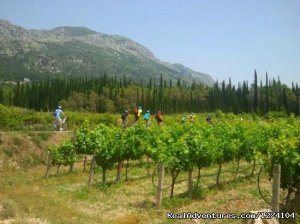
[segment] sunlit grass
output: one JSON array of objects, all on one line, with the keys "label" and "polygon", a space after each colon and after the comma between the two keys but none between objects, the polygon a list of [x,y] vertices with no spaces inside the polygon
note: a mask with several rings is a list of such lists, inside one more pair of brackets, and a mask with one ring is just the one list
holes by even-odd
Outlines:
[{"label": "sunlit grass", "polygon": [[[198,179],[194,177],[194,185],[193,198],[187,197],[187,181],[183,181],[175,185],[174,197],[170,198],[170,188],[164,190],[162,207],[158,210],[155,205],[157,189],[153,186],[151,177],[155,170],[155,164],[150,161],[150,177],[146,167],[146,159],[139,161],[130,161],[128,172],[128,181],[125,181],[125,162],[122,171],[121,181],[116,184],[116,166],[107,172],[107,184],[101,183],[101,168],[97,169],[96,175],[98,182],[94,181],[92,186],[88,188],[89,162],[87,166],[87,170],[83,173],[83,162],[76,163],[73,172],[69,173],[69,167],[61,167],[58,174],[56,167],[51,167],[49,179],[45,179],[46,166],[40,164],[30,163],[25,166],[23,162],[23,155],[43,150],[32,139],[36,134],[20,134],[16,137],[22,140],[17,149],[14,143],[15,135],[1,136],[3,142],[0,149],[8,149],[21,150],[17,154],[12,151],[11,157],[2,151],[0,158],[9,161],[0,167],[0,222],[10,216],[14,216],[16,223],[32,218],[38,219],[42,222],[55,223],[112,223],[191,223],[190,220],[169,220],[166,216],[166,211],[179,212],[196,212],[203,213],[214,212],[226,213],[230,212],[237,213],[259,210],[263,208],[271,208],[261,198],[257,188],[256,175],[251,176],[251,164],[242,161],[240,171],[245,167],[250,167],[236,176],[235,173],[221,173],[220,184],[216,186],[216,176],[206,176],[216,173],[218,169],[216,165],[202,169],[199,187],[195,187]],[[40,142],[45,147],[51,144],[55,144],[65,138],[70,138],[71,134],[61,137],[58,133],[50,136],[42,136],[46,139]],[[270,194],[270,182],[264,174],[261,181],[262,188],[266,194]],[[223,165],[222,171],[236,171],[236,162],[231,162]],[[209,223],[241,223],[237,220],[209,220]],[[164,182],[165,188],[171,184],[171,174],[166,170]],[[177,181],[186,180],[188,176],[186,172],[180,172]],[[12,159],[16,159],[17,163],[16,167],[11,166]],[[197,170],[194,166],[193,177],[197,176]],[[259,170],[260,166],[256,166],[255,175]],[[157,179],[155,175],[153,183],[157,184]]]},{"label": "sunlit grass", "polygon": [[[184,211],[205,212],[234,212],[239,213],[269,207],[263,201],[257,193],[255,177],[251,177],[247,178],[243,177],[236,179],[233,176],[222,174],[220,186],[215,185],[215,176],[211,177],[201,178],[200,183],[201,188],[194,188],[194,195],[193,199],[189,199],[186,195],[187,187],[187,182],[178,183],[175,187],[175,195],[173,199],[169,198],[169,190],[164,190],[164,197],[162,208],[158,210],[155,206],[156,189],[152,184],[151,177],[147,177],[147,171],[145,167],[141,167],[135,166],[129,170],[128,176],[129,180],[125,182],[124,171],[122,174],[122,179],[120,183],[115,183],[116,169],[109,171],[107,175],[108,182],[105,186],[99,182],[94,184],[90,189],[87,185],[88,175],[88,171],[83,172],[82,164],[78,164],[74,172],[68,174],[68,168],[62,168],[60,173],[56,174],[55,168],[49,179],[44,179],[45,166],[39,166],[25,170],[11,171],[7,170],[2,171],[0,197],[15,201],[18,217],[32,217],[47,220],[51,223],[177,223],[183,223],[180,221],[171,221],[166,219],[166,211],[180,212]],[[210,167],[202,171],[203,174],[216,173],[216,167]],[[234,163],[224,165],[224,170],[234,168]],[[170,183],[170,175],[167,173],[165,177],[165,184]],[[187,178],[187,173],[183,173],[177,178],[180,180]],[[215,220],[210,223],[227,223]],[[229,223],[240,223],[230,219]],[[151,174],[154,170],[154,165],[151,165]]]}]

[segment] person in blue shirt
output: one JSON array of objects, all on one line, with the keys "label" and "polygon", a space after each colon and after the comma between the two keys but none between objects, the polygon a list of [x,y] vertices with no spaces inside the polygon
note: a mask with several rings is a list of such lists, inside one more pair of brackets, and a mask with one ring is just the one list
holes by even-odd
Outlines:
[{"label": "person in blue shirt", "polygon": [[[61,106],[58,106],[56,110],[54,111],[53,115],[59,127],[58,126],[58,130],[62,131],[63,130],[62,125],[64,122],[66,118],[66,117],[63,111]],[[61,118],[64,117],[63,119]]]},{"label": "person in blue shirt", "polygon": [[144,115],[144,119],[146,126],[146,127],[150,127],[150,119],[151,115],[149,110],[148,109]]}]

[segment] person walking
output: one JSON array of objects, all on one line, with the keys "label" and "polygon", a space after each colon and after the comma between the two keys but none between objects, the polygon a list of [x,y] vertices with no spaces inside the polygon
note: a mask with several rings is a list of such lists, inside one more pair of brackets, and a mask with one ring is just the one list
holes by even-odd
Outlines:
[{"label": "person walking", "polygon": [[208,114],[206,118],[206,121],[208,124],[212,124],[212,118],[211,114]]},{"label": "person walking", "polygon": [[142,107],[140,106],[139,105],[138,114],[139,117],[142,116]]},{"label": "person walking", "polygon": [[190,123],[194,123],[194,115],[196,114],[192,113],[189,115],[189,121]]},{"label": "person walking", "polygon": [[127,110],[124,110],[121,115],[122,123],[122,128],[126,128],[127,124],[128,112]]},{"label": "person walking", "polygon": [[137,123],[139,119],[142,114],[142,107],[141,106],[137,107],[139,108],[135,107],[133,113],[134,111],[135,122],[133,123]]},{"label": "person walking", "polygon": [[[54,120],[55,118],[56,129],[60,131],[63,131],[63,127],[62,126],[66,119],[66,116],[63,111],[61,106],[58,106],[56,110],[53,112]],[[62,118],[63,116],[63,120]]]},{"label": "person walking", "polygon": [[150,119],[151,115],[149,110],[148,109],[144,115],[144,119],[146,127],[150,127]]},{"label": "person walking", "polygon": [[156,120],[158,125],[162,125],[163,122],[162,115],[161,111],[158,111],[155,117]]}]

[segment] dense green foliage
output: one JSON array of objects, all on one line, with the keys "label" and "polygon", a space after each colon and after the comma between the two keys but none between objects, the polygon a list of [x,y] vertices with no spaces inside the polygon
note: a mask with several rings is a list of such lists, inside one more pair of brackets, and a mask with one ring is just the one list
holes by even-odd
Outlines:
[{"label": "dense green foliage", "polygon": [[70,141],[66,141],[59,145],[55,146],[54,146],[50,149],[51,155],[51,157],[53,165],[70,165],[74,163],[78,158],[78,156],[76,153],[74,144]]},{"label": "dense green foliage", "polygon": [[[188,122],[183,125],[176,124],[160,126],[156,125],[147,129],[142,123],[123,130],[117,127],[110,127],[102,125],[94,127],[85,124],[76,131],[74,144],[77,154],[91,154],[96,153],[96,160],[98,165],[105,169],[111,169],[115,163],[126,160],[138,160],[148,155],[156,164],[162,163],[170,171],[174,184],[179,172],[187,171],[195,166],[200,169],[215,164],[220,164],[241,159],[249,162],[254,161],[262,161],[269,172],[270,177],[272,177],[272,168],[273,164],[281,164],[282,168],[282,178],[281,187],[291,190],[295,189],[297,183],[300,179],[300,137],[299,120],[291,116],[287,118],[269,118],[263,119],[256,117],[245,117],[242,119],[234,115],[225,117],[222,113],[219,113],[220,118],[214,120],[213,124],[208,124],[203,120],[192,123]],[[62,145],[62,150],[64,154],[64,145]]]},{"label": "dense green foliage", "polygon": [[107,112],[120,112],[126,108],[130,111],[137,105],[143,106],[144,110],[149,109],[152,113],[161,110],[164,114],[188,112],[203,112],[214,111],[219,109],[225,112],[242,113],[250,113],[265,114],[271,111],[281,111],[288,114],[293,113],[299,116],[300,108],[299,100],[300,90],[297,84],[290,88],[280,82],[280,80],[269,80],[267,74],[265,85],[257,86],[257,77],[251,87],[245,82],[237,87],[231,85],[231,81],[226,85],[224,81],[220,88],[217,82],[212,88],[194,83],[190,86],[178,79],[175,84],[170,80],[165,80],[162,75],[158,83],[151,79],[147,85],[134,83],[134,81],[125,77],[119,79],[118,77],[109,78],[106,74],[100,78],[87,79],[83,78],[61,79],[49,79],[45,81],[36,83],[17,84],[12,92],[5,92],[0,89],[0,102],[11,105],[45,111],[53,110],[59,103],[67,110],[75,111],[98,112],[102,113]]},{"label": "dense green foliage", "polygon": [[[37,112],[33,110],[24,109],[16,107],[8,107],[0,104],[0,113],[1,117],[0,124],[0,130],[5,131],[35,130],[38,131],[54,131],[54,118],[52,112]],[[112,126],[117,126],[118,124],[119,115],[113,114],[98,114],[94,113],[74,112],[68,111],[64,113],[67,115],[67,124],[68,130],[73,130],[80,126],[86,121],[93,125],[100,124],[104,124]]]},{"label": "dense green foliage", "polygon": [[300,89],[297,84],[292,83],[292,88],[290,88],[284,84],[282,84],[280,80],[274,80],[276,79],[269,80],[267,73],[266,75],[266,79],[263,86],[262,81],[258,87],[257,80],[257,75],[255,70],[254,82],[250,87],[248,82],[244,82],[236,87],[231,84],[231,80],[229,78],[229,82],[227,85],[224,80],[220,88],[217,82],[211,90],[210,88],[208,100],[209,104],[209,110],[213,111],[219,109],[225,112],[231,112],[238,113],[247,112],[252,112],[260,114],[265,114],[271,111],[281,111],[287,113],[294,113],[299,116],[300,110]]}]

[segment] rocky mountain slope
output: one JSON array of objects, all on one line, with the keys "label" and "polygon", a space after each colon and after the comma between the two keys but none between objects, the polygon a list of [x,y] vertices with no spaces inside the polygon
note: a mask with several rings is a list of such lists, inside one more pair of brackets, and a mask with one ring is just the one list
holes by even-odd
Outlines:
[{"label": "rocky mountain slope", "polygon": [[21,80],[25,77],[35,80],[41,80],[48,76],[60,76],[64,77],[77,76],[87,76],[89,77],[102,75],[105,73],[112,76],[123,77],[124,75],[138,81],[148,82],[151,76],[154,80],[158,80],[161,73],[165,79],[171,79],[175,81],[178,77],[190,84],[194,80],[209,85],[215,81],[208,75],[194,71],[180,64],[172,64],[161,61],[154,56],[151,51],[139,44],[127,38],[116,35],[107,35],[82,27],[60,27],[50,30],[28,30],[18,26],[13,25],[5,20],[0,20],[0,80]]}]

